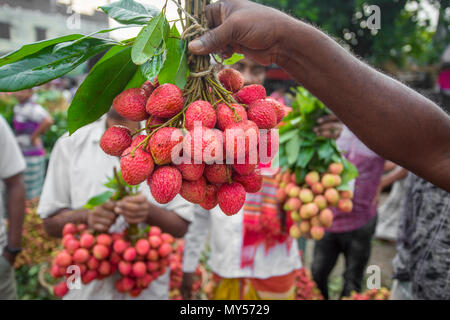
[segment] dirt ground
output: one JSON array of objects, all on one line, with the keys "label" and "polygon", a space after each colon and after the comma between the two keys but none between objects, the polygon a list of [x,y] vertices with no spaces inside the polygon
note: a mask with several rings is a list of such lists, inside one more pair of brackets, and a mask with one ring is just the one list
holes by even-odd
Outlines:
[{"label": "dirt ground", "polygon": [[[393,270],[392,265],[392,261],[396,253],[395,243],[381,240],[373,239],[372,244],[371,256],[369,260],[368,266],[373,265],[379,266],[381,273],[381,286],[384,287],[391,288],[392,282],[391,278]],[[329,291],[330,299],[338,299],[343,286],[343,280],[342,275],[345,268],[345,259],[341,254],[336,265],[332,271],[329,278]],[[310,269],[312,261],[314,246],[314,241],[308,240],[304,257],[305,266]],[[387,195],[383,193],[383,197],[380,202],[385,199]]]}]

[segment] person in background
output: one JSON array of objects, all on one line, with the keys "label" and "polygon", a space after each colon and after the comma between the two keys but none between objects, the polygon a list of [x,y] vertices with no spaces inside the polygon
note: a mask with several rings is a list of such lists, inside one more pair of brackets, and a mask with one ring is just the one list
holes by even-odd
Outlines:
[{"label": "person in background", "polygon": [[328,278],[340,254],[344,254],[346,262],[344,276],[344,286],[341,293],[341,297],[349,296],[352,291],[361,292],[364,270],[370,257],[372,237],[375,231],[376,224],[377,204],[374,200],[377,194],[377,189],[383,172],[385,160],[365,146],[348,128],[344,127],[342,134],[336,143],[347,159],[357,167],[360,176],[355,180],[354,188],[353,207],[352,212],[344,212],[336,208],[332,209],[334,218],[331,227],[327,229],[323,238],[315,243],[312,270],[313,278],[325,299],[328,299]]},{"label": "person in background", "polygon": [[[106,129],[114,125],[126,126],[133,132],[140,129],[140,124],[123,118],[112,108],[107,115],[95,122],[80,129],[72,135],[65,134],[57,142],[51,154],[48,171],[37,212],[42,217],[45,231],[52,237],[61,237],[64,225],[69,222],[87,224],[89,228],[99,232],[121,232],[130,224],[139,224],[157,226],[166,232],[178,238],[183,237],[192,218],[192,209],[190,204],[179,196],[166,205],[157,204],[151,195],[149,188],[146,183],[140,184],[140,195],[126,197],[118,202],[109,201],[102,205],[90,210],[82,208],[91,198],[107,190],[104,184],[113,174],[113,169],[120,166],[120,159],[104,153],[99,144],[101,138]],[[119,293],[114,286],[118,278],[117,274],[101,281],[95,280],[86,285],[82,285],[81,290],[71,290],[63,299],[88,299],[123,300],[132,298],[127,294]],[[169,299],[169,269],[140,294],[137,299]]]},{"label": "person in background", "polygon": [[16,256],[21,250],[22,230],[25,213],[25,188],[22,175],[26,168],[25,160],[16,141],[13,133],[4,118],[0,115],[0,184],[4,184],[6,191],[6,210],[8,222],[8,232],[6,232],[4,222],[5,214],[2,194],[0,194],[0,300],[8,300],[17,298],[16,285],[13,266]]},{"label": "person in background", "polygon": [[26,160],[27,167],[24,175],[24,179],[26,187],[26,195],[27,199],[33,199],[40,196],[45,176],[45,150],[42,142],[41,137],[50,127],[53,123],[53,119],[49,113],[40,105],[32,101],[33,90],[27,89],[14,93],[18,100],[19,104],[14,107],[14,115],[13,124],[16,137],[23,154]]},{"label": "person in background", "polygon": [[392,162],[386,160],[385,168],[385,172],[388,171],[382,176],[374,202],[378,202],[378,199],[382,191],[386,188],[392,185],[392,189],[387,199],[378,209],[378,218],[375,237],[382,240],[395,241],[397,237],[398,221],[403,209],[404,192],[406,187],[406,178],[408,174],[408,171],[398,166]]}]

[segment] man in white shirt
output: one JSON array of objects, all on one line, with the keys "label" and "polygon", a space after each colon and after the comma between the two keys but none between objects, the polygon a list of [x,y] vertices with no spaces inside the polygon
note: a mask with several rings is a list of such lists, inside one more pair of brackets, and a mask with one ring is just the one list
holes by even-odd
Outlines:
[{"label": "man in white shirt", "polygon": [[[102,150],[99,145],[100,138],[106,129],[113,125],[121,125],[129,127],[132,131],[139,128],[139,123],[129,121],[119,116],[112,108],[107,116],[79,130],[71,136],[65,135],[58,140],[54,148],[51,156],[47,175],[37,213],[44,219],[44,226],[47,233],[56,237],[61,236],[63,226],[68,222],[85,223],[95,230],[102,232],[120,232],[130,223],[135,224],[139,223],[159,226],[163,231],[171,234],[176,237],[182,237],[185,233],[192,218],[192,209],[190,204],[178,196],[167,205],[158,205],[151,195],[148,187],[145,183],[141,185],[140,195],[123,199],[117,203],[111,201],[91,211],[82,208],[90,198],[106,190],[105,184],[107,177],[112,175],[114,167],[120,168],[119,158],[107,155]],[[95,280],[79,289],[71,289],[64,299],[131,299],[130,295],[119,293],[113,285],[120,275],[116,274],[100,281]],[[135,299],[168,299],[169,289],[169,271],[156,280]]]},{"label": "man in white shirt", "polygon": [[25,213],[25,186],[23,180],[22,173],[26,168],[26,164],[15,138],[12,132],[4,118],[0,115],[0,184],[4,184],[6,191],[6,210],[8,217],[9,226],[7,235],[4,223],[4,208],[2,200],[3,196],[0,193],[0,300],[13,299],[17,299],[13,265],[16,255],[20,252],[23,222]]}]

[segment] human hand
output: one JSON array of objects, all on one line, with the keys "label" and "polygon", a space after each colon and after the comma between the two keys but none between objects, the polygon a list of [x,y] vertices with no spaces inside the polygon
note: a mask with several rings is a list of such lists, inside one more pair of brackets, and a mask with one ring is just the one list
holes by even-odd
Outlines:
[{"label": "human hand", "polygon": [[114,211],[115,203],[109,199],[109,201],[100,206],[95,207],[88,215],[88,226],[93,229],[100,232],[107,232],[114,223],[117,217]]},{"label": "human hand", "polygon": [[194,281],[194,275],[196,275],[192,272],[188,273],[183,273],[182,283],[180,288],[180,292],[183,299],[186,300],[192,300],[192,288]]},{"label": "human hand", "polygon": [[40,137],[41,136],[31,136],[31,141],[33,146],[38,147],[42,145],[42,141]]},{"label": "human hand", "polygon": [[129,196],[122,199],[118,202],[115,208],[115,212],[123,216],[127,223],[132,224],[137,224],[146,222],[148,218],[151,209],[151,205],[145,196],[140,194],[135,196]]},{"label": "human hand", "polygon": [[211,53],[221,53],[224,57],[229,57],[235,52],[241,53],[263,65],[268,65],[272,63],[277,63],[282,46],[279,44],[285,40],[283,35],[287,34],[286,29],[286,25],[296,20],[277,10],[255,3],[245,0],[224,0],[207,6],[206,10],[206,14],[210,30],[196,40],[190,42],[189,49],[193,54],[203,55]]},{"label": "human hand", "polygon": [[319,136],[334,140],[338,139],[342,131],[343,127],[343,126],[340,120],[333,114],[330,115],[324,116],[319,118],[318,120],[318,124],[319,125],[314,128],[314,132]]}]

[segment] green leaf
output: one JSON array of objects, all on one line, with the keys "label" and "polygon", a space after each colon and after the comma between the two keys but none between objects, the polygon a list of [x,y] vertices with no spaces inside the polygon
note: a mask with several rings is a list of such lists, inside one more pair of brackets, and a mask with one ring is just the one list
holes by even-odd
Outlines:
[{"label": "green leaf", "polygon": [[286,145],[286,147],[287,161],[290,166],[294,164],[297,160],[299,153],[301,142],[300,138],[297,137],[290,140],[289,141]]},{"label": "green leaf", "polygon": [[81,41],[60,49],[56,52],[52,52],[57,44],[51,45],[44,48],[39,51],[27,56],[22,59],[0,67],[0,91],[17,91],[29,88],[43,84],[49,81],[62,76],[75,68],[88,59],[104,51],[115,44],[107,40],[96,38],[86,38]]},{"label": "green leaf", "polygon": [[97,63],[77,91],[68,112],[68,125],[69,133],[72,134],[81,127],[97,120],[110,109],[113,100],[125,87],[136,73],[137,67],[130,59],[131,47],[128,47],[100,63]]},{"label": "green leaf", "polygon": [[330,163],[331,158],[335,151],[333,147],[330,145],[328,141],[327,141],[323,143],[322,142],[318,149],[318,153],[319,159],[323,160],[328,163],[329,161]]},{"label": "green leaf", "polygon": [[169,24],[164,15],[162,11],[158,16],[154,17],[140,32],[137,37],[131,53],[131,56],[134,63],[138,65],[142,65],[155,55],[162,42],[166,42],[170,29]]},{"label": "green leaf", "polygon": [[167,50],[166,58],[164,62],[163,66],[158,75],[158,80],[160,84],[169,83],[174,84],[180,88],[183,89],[186,83],[189,74],[189,70],[187,61],[186,48],[186,44],[180,39],[180,35],[177,29],[175,23],[170,32],[170,37],[168,38],[166,46]]},{"label": "green leaf", "polygon": [[104,6],[100,6],[101,11],[102,10],[111,18],[122,24],[138,24],[143,25],[147,24],[150,19],[158,14],[159,10],[155,7],[149,5],[138,3],[132,0],[122,0]]},{"label": "green leaf", "polygon": [[299,155],[298,160],[296,164],[297,167],[306,168],[307,168],[307,166],[313,157],[316,151],[317,150],[313,147],[302,147]]},{"label": "green leaf", "polygon": [[158,54],[160,55],[156,55],[148,61],[139,67],[143,75],[147,80],[152,81],[153,81],[155,77],[159,74],[161,69],[163,65],[163,54]]},{"label": "green leaf", "polygon": [[297,133],[298,133],[297,129],[293,129],[293,130],[286,132],[280,135],[280,144],[283,144],[288,141],[296,137],[297,140],[298,138]]},{"label": "green leaf", "polygon": [[134,75],[128,83],[124,89],[134,88],[138,88],[147,80],[142,73],[141,69],[139,67],[138,69]]},{"label": "green leaf", "polygon": [[103,193],[91,198],[86,205],[82,206],[87,209],[92,209],[105,203],[113,196],[114,192],[110,191],[105,191],[107,192],[103,192]]},{"label": "green leaf", "polygon": [[224,65],[232,65],[245,58],[246,57],[242,54],[234,53],[230,58],[223,60],[222,59],[219,55],[215,55],[216,60],[220,63]]},{"label": "green leaf", "polygon": [[305,178],[307,173],[308,173],[308,170],[305,168],[300,167],[296,167],[295,172],[296,176],[296,180],[298,183],[299,184],[303,182]]},{"label": "green leaf", "polygon": [[356,167],[350,162],[346,159],[343,159],[343,163],[344,169],[342,173],[341,174],[341,178],[342,180],[341,185],[344,186],[350,181],[358,177],[359,175],[359,173]]},{"label": "green leaf", "polygon": [[23,46],[19,49],[3,56],[0,59],[0,66],[6,65],[22,59],[25,57],[37,52],[47,47],[52,46],[59,43],[76,40],[85,36],[78,34],[73,34],[69,35],[52,39],[37,42],[29,44]]}]

